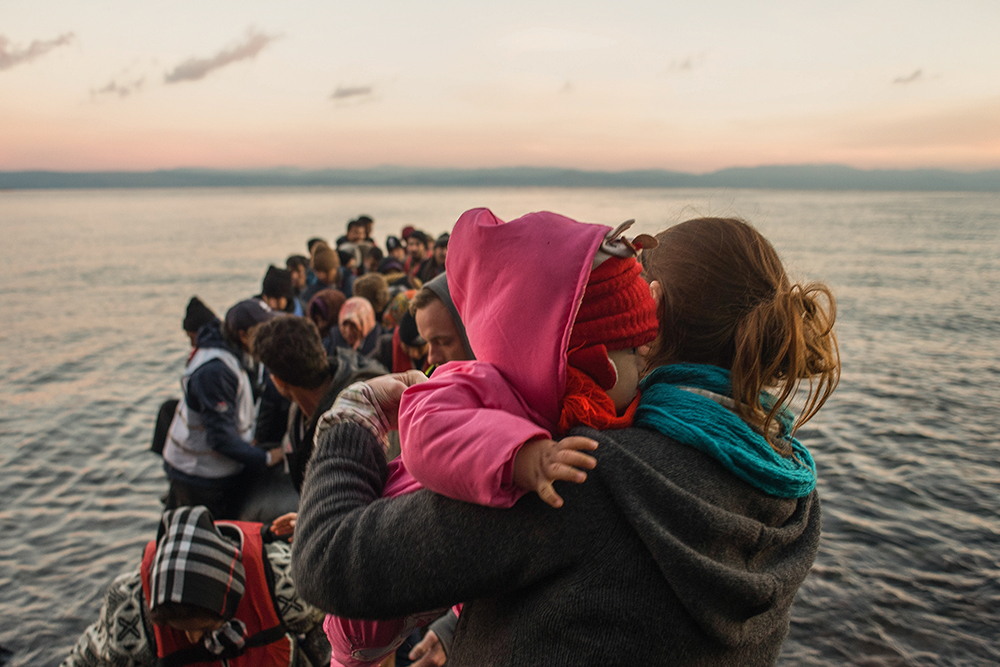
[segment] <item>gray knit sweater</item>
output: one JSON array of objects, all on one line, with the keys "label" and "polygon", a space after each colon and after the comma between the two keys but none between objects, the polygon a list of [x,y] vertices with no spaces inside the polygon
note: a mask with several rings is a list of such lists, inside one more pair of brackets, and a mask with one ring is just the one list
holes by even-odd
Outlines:
[{"label": "gray knit sweater", "polygon": [[301,596],[318,607],[349,618],[388,618],[465,601],[448,665],[774,665],[789,627],[789,609],[816,555],[821,531],[817,494],[796,500],[770,497],[745,484],[708,456],[656,433],[637,428],[599,433],[586,428],[573,431],[599,440],[597,468],[583,485],[560,484],[565,506],[554,510],[530,493],[509,510],[488,508],[451,500],[425,490],[399,498],[380,499],[387,469],[380,445],[368,431],[354,424],[340,424],[322,434],[306,475],[293,548],[293,571]]}]

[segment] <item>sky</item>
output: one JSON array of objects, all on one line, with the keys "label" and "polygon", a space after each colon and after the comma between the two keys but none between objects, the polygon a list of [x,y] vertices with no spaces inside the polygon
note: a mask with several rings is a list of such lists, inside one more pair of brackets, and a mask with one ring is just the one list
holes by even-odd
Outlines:
[{"label": "sky", "polygon": [[1000,169],[1000,3],[995,0],[907,1],[736,1],[554,0],[456,1],[218,0],[0,0],[0,170],[142,170],[184,167],[241,168],[364,168],[382,165],[445,167],[550,166],[600,170],[665,169],[702,173],[726,167],[777,164],[842,164],[860,168]]}]

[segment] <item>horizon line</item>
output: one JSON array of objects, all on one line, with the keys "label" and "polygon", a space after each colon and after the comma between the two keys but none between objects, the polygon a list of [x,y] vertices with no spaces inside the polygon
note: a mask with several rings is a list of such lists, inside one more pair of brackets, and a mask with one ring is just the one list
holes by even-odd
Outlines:
[{"label": "horizon line", "polygon": [[700,174],[657,168],[602,171],[563,167],[518,166],[502,167],[416,167],[389,165],[361,168],[306,168],[290,166],[241,168],[183,167],[147,170],[112,170],[92,171],[32,170],[0,171],[0,190],[225,187],[365,186],[510,187],[694,188],[711,187],[824,190],[1000,191],[1000,168],[974,171],[962,171],[940,168],[888,169],[861,169],[839,164],[777,164],[751,167],[730,167]]}]

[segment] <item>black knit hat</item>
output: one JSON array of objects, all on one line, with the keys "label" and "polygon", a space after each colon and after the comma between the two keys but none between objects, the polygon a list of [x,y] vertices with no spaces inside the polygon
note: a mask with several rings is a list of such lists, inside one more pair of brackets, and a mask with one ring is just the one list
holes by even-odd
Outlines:
[{"label": "black knit hat", "polygon": [[185,331],[196,333],[201,327],[215,319],[217,317],[197,296],[193,296],[188,303],[185,316],[182,322],[182,326]]},{"label": "black knit hat", "polygon": [[417,328],[415,318],[413,314],[407,311],[400,320],[399,326],[400,340],[403,344],[414,347],[422,346],[425,342],[421,337]]},{"label": "black knit hat", "polygon": [[150,580],[150,609],[154,610],[163,603],[170,602],[196,606],[218,614],[227,620],[233,617],[244,592],[245,574],[240,546],[222,535],[214,524],[212,514],[203,505],[167,511],[162,517],[156,541],[156,548]]},{"label": "black knit hat", "polygon": [[398,237],[394,236],[388,236],[386,240],[386,246],[388,252],[394,250],[405,247]]},{"label": "black knit hat", "polygon": [[262,295],[270,297],[283,297],[290,298],[292,295],[292,280],[290,271],[271,265],[268,268],[262,283]]}]

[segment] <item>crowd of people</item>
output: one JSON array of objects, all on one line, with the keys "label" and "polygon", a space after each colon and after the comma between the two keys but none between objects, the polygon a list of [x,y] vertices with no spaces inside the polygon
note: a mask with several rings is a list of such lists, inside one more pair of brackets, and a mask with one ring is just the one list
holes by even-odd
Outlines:
[{"label": "crowd of people", "polygon": [[[136,568],[113,581],[99,619],[85,631],[63,666],[180,664],[384,666],[403,665],[774,664],[789,628],[791,604],[817,553],[820,525],[814,462],[794,431],[819,410],[839,380],[833,295],[822,283],[792,284],[772,246],[747,223],[733,219],[697,218],[651,237],[540,212],[504,223],[487,209],[473,209],[436,240],[412,227],[386,239],[384,253],[372,238],[373,218],[354,218],[333,245],[315,237],[282,268],[267,267],[259,294],[232,305],[221,318],[194,296],[182,322],[192,347],[181,382],[183,396],[162,407],[152,449],[162,454],[168,485],[160,528]],[[805,396],[797,416],[791,399]]]}]

